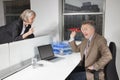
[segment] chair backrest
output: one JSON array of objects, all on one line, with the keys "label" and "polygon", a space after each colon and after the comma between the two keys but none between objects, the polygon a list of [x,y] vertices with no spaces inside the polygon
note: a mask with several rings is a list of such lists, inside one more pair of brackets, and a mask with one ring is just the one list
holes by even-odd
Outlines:
[{"label": "chair backrest", "polygon": [[119,79],[116,68],[116,44],[114,42],[110,42],[109,47],[110,50],[112,54],[112,58],[113,58],[105,67],[105,80],[119,80]]}]

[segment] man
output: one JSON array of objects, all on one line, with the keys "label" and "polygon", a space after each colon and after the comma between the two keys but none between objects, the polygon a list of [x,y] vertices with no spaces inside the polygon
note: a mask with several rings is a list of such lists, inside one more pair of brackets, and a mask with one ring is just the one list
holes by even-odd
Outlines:
[{"label": "man", "polygon": [[[85,74],[79,70],[80,71],[73,72],[70,74],[69,79],[70,80],[87,80],[85,79],[90,80],[94,80],[94,76],[92,72],[90,71],[93,70],[99,71],[99,80],[104,80],[104,73],[103,71],[105,66],[112,58],[111,52],[110,51],[107,45],[107,43],[106,39],[95,32],[95,26],[93,21],[86,21],[82,23],[81,30],[85,38],[81,43],[82,44],[76,45],[76,44],[74,40],[76,33],[74,30],[70,35],[70,41],[69,41],[73,51],[78,52],[80,52],[81,56],[81,60],[82,59],[80,63],[80,65],[77,66],[81,66],[81,63],[82,61],[86,62],[84,64],[86,74],[85,72]],[[85,75],[86,77],[86,79],[84,77]],[[84,78],[81,78],[79,77],[83,77]],[[85,57],[85,61],[84,59]],[[79,68],[81,67],[77,67]],[[83,64],[82,65],[83,67]]]}]

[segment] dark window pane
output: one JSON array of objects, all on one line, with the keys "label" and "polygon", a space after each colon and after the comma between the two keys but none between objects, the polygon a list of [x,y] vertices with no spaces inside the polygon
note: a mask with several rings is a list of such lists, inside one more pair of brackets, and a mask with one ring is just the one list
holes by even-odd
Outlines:
[{"label": "dark window pane", "polygon": [[6,21],[7,23],[11,23],[11,21],[17,20],[19,16],[6,16]]},{"label": "dark window pane", "polygon": [[[83,21],[87,20],[91,20],[95,21],[96,25],[95,29],[96,27],[96,32],[97,32],[102,35],[102,28],[103,22],[103,18],[101,14],[97,15],[64,15],[64,40],[69,40],[69,36],[71,32],[67,29],[71,28],[75,28],[73,27],[77,28],[81,28],[81,25]],[[80,32],[78,32],[76,36],[76,40],[82,40],[83,38],[82,33]]]},{"label": "dark window pane", "polygon": [[5,22],[6,24],[10,23],[18,18],[21,13],[26,9],[30,9],[30,0],[12,0],[10,1],[3,1],[4,5],[4,10],[5,18]]}]

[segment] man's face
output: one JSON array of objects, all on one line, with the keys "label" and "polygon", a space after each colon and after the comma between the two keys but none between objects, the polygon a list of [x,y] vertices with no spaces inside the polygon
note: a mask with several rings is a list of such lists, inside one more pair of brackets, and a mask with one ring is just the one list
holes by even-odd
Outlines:
[{"label": "man's face", "polygon": [[81,30],[85,38],[88,39],[95,33],[95,31],[94,27],[88,24],[85,24],[81,26]]}]

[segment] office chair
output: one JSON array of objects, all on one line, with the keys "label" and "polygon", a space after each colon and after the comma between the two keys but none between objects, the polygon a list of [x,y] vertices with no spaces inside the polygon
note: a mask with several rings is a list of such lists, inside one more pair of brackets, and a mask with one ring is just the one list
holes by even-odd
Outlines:
[{"label": "office chair", "polygon": [[[109,47],[110,50],[112,54],[112,60],[105,66],[104,70],[105,76],[105,80],[119,80],[119,79],[116,68],[116,44],[114,42],[110,42]],[[99,80],[99,71],[97,71],[93,70],[94,78],[94,80]]]},{"label": "office chair", "polygon": [[105,76],[105,80],[119,80],[119,79],[116,68],[116,44],[114,42],[110,42],[109,47],[110,50],[112,54],[112,60],[106,65],[104,70]]}]

